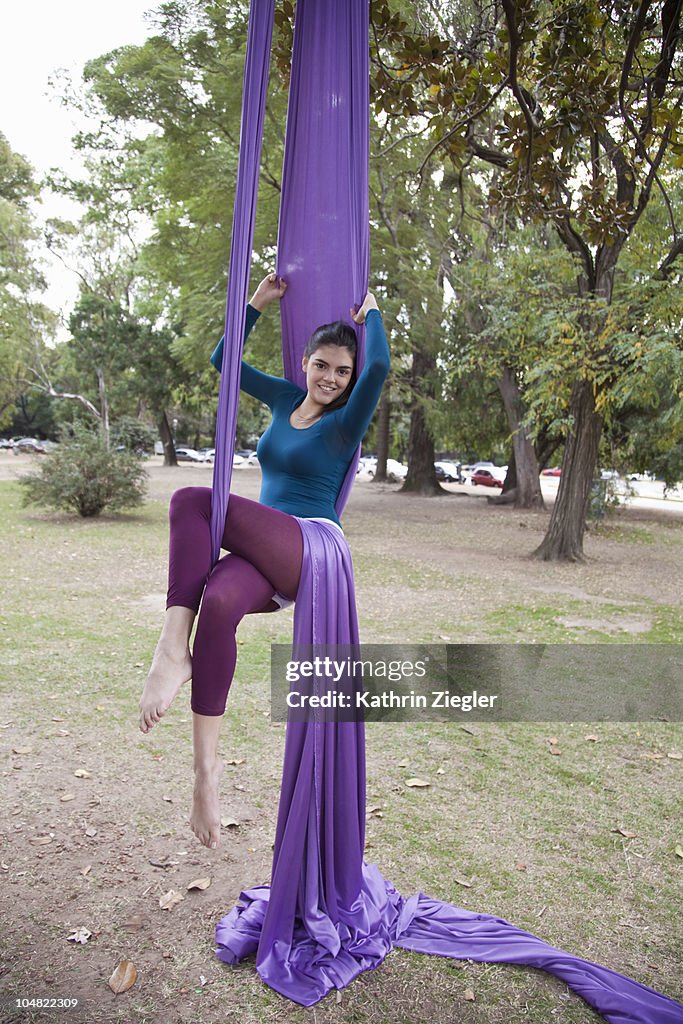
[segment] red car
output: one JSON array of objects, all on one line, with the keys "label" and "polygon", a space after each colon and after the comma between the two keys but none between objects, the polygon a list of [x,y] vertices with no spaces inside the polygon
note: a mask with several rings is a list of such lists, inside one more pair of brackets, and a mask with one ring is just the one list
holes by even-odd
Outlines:
[{"label": "red car", "polygon": [[553,477],[557,477],[561,476],[561,468],[559,467],[552,468],[546,469],[542,471],[541,475],[546,476]]},{"label": "red car", "polygon": [[474,486],[479,485],[493,487],[502,487],[504,482],[503,480],[493,475],[493,473],[486,469],[479,469],[471,475],[471,484]]}]

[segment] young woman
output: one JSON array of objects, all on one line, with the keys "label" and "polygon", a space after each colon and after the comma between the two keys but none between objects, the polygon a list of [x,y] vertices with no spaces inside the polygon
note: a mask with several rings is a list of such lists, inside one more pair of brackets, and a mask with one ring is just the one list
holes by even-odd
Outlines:
[{"label": "young woman", "polygon": [[[306,391],[286,380],[261,373],[243,361],[239,387],[270,406],[273,419],[256,447],[263,475],[259,503],[231,494],[221,547],[229,552],[211,569],[211,488],[191,487],[174,492],[170,505],[169,585],[165,620],[140,702],[140,729],[146,734],[167,711],[182,684],[191,678],[195,784],[190,825],[203,845],[216,849],[220,838],[219,781],[224,766],[217,753],[220,727],[236,662],[235,631],[244,614],[275,611],[296,599],[304,548],[297,518],[322,520],[342,532],[335,505],[348,466],[369,425],[389,369],[389,350],[381,316],[373,295],[369,292],[360,308],[350,307],[353,321],[367,324],[365,364],[356,379],[356,331],[343,321],[319,327],[310,338],[302,359]],[[272,273],[259,284],[247,308],[245,338],[266,306],[285,295],[287,284]],[[221,370],[223,341],[212,355],[212,363]],[[192,656],[188,641],[201,603]]]}]

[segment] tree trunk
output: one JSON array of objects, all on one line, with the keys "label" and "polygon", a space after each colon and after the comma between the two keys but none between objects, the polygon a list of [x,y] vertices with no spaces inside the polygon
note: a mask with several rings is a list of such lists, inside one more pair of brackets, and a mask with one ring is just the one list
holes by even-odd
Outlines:
[{"label": "tree trunk", "polygon": [[533,552],[536,558],[546,561],[583,561],[583,539],[587,509],[597,460],[599,443],[602,429],[602,417],[596,412],[592,383],[580,380],[574,387],[570,407],[570,413],[573,426],[566,442],[559,487],[548,530],[542,544]]},{"label": "tree trunk", "polygon": [[503,486],[499,495],[488,496],[487,500],[489,504],[501,505],[514,504],[517,498],[517,479],[514,446],[512,448],[509,459],[506,475]]},{"label": "tree trunk", "polygon": [[159,423],[159,431],[164,450],[164,466],[178,466],[172,434],[166,411],[163,410]]},{"label": "tree trunk", "polygon": [[390,424],[391,405],[388,387],[385,386],[382,392],[379,409],[377,425],[377,443],[376,447],[377,461],[374,482],[386,482],[387,476],[387,463],[389,448]]},{"label": "tree trunk", "polygon": [[498,386],[503,402],[512,438],[516,483],[515,508],[544,508],[544,502],[541,491],[539,475],[539,468],[534,447],[522,422],[524,414],[522,398],[512,370],[504,364],[502,374],[498,381]]},{"label": "tree trunk", "polygon": [[401,493],[416,493],[424,495],[442,495],[447,493],[437,482],[434,464],[434,439],[427,425],[423,401],[425,397],[431,397],[435,367],[435,355],[417,349],[413,354],[412,377],[412,384],[414,400],[411,416],[408,445],[408,473],[401,489]]},{"label": "tree trunk", "polygon": [[109,422],[109,413],[103,369],[97,366],[96,370],[100,403],[100,410],[101,418],[100,425],[103,437],[108,448],[110,439]]}]

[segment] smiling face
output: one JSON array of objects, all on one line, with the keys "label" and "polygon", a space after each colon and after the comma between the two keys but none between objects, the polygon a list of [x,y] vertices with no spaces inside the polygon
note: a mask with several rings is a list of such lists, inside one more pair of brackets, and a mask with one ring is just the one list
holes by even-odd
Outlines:
[{"label": "smiling face", "polygon": [[352,378],[354,362],[354,356],[348,348],[330,344],[320,345],[310,356],[304,356],[302,360],[302,368],[306,375],[306,384],[309,397],[319,405],[329,405],[343,394],[348,387]]}]

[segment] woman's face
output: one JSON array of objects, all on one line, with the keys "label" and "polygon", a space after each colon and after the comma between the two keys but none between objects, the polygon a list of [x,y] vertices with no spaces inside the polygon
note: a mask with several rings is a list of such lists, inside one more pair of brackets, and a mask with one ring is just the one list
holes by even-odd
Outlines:
[{"label": "woman's face", "polygon": [[306,375],[306,383],[309,396],[318,404],[329,405],[347,389],[352,378],[354,357],[348,348],[329,344],[318,347],[310,356],[303,356],[302,367]]}]

